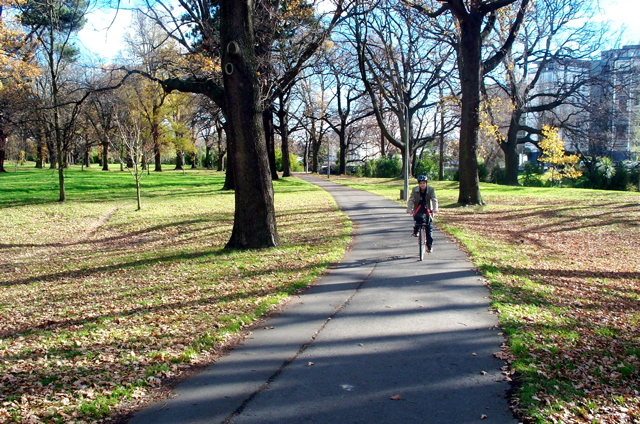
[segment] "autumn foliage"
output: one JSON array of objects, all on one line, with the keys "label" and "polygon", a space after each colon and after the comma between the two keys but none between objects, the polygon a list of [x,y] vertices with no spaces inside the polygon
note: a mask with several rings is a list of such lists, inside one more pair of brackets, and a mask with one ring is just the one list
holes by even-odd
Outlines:
[{"label": "autumn foliage", "polygon": [[561,139],[557,128],[544,126],[542,130],[543,139],[538,143],[538,147],[542,150],[542,156],[537,159],[550,167],[546,177],[554,184],[560,184],[564,178],[574,180],[582,175],[582,171],[575,169],[580,159],[579,156],[566,154],[563,140]]},{"label": "autumn foliage", "polygon": [[[237,337],[240,332],[262,314],[277,308],[287,295],[314,280],[325,267],[341,257],[349,239],[350,227],[328,194],[305,183],[284,180],[276,183],[276,197],[284,244],[276,249],[240,252],[223,249],[233,221],[233,193],[221,190],[225,174],[206,171],[153,174],[144,179],[142,190],[146,208],[135,211],[135,190],[127,173],[68,170],[74,200],[58,205],[47,183],[50,174],[33,170],[3,175],[3,188],[28,197],[5,196],[0,198],[3,217],[0,226],[0,423],[102,422],[159,395],[165,382],[182,377],[186,371],[213,362]],[[40,203],[28,196],[39,193]],[[83,192],[73,191],[79,184]]]}]

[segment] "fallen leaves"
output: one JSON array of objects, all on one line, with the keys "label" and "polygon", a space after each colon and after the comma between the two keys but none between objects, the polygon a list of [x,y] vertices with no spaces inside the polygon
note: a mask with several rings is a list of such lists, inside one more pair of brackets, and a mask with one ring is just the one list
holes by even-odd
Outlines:
[{"label": "fallen leaves", "polygon": [[438,218],[448,226],[464,229],[463,238],[473,254],[473,260],[490,278],[494,301],[510,342],[493,355],[511,365],[510,370],[502,372],[507,379],[517,379],[522,390],[513,399],[516,409],[524,421],[543,419],[551,422],[574,423],[590,421],[605,423],[631,423],[640,420],[640,294],[640,206],[638,193],[613,193],[583,190],[557,190],[548,196],[532,196],[527,199],[485,196],[489,206],[481,210],[448,209]]},{"label": "fallen leaves", "polygon": [[[236,341],[235,335],[261,314],[279,306],[288,293],[308,283],[343,252],[350,231],[344,217],[335,213],[334,203],[322,189],[276,193],[283,246],[266,251],[230,252],[222,251],[232,226],[233,194],[219,194],[216,187],[210,187],[211,194],[192,202],[184,194],[161,196],[147,202],[147,209],[137,213],[124,207],[114,212],[113,204],[86,205],[86,210],[71,202],[67,205],[25,206],[25,215],[37,218],[33,221],[17,217],[17,228],[0,232],[2,251],[0,281],[0,422],[97,422],[115,414],[124,403],[135,404],[156,393],[165,381],[181,376],[191,366],[212,363],[226,344]],[[35,239],[26,223],[38,225]],[[100,220],[101,214],[112,213],[109,220]],[[300,205],[309,205],[309,211],[301,210]],[[48,209],[56,209],[56,215],[46,213]]]}]

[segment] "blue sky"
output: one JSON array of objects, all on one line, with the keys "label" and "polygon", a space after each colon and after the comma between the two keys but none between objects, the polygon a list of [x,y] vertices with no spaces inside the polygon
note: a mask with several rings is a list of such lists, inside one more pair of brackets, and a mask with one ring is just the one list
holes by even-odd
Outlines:
[{"label": "blue sky", "polygon": [[[111,28],[107,29],[114,17],[114,12],[106,13],[102,11],[95,12],[90,15],[86,26],[79,34],[81,42],[88,51],[105,58],[113,58],[123,46],[122,38],[131,20],[130,12],[121,10]],[[603,13],[602,20],[609,21],[616,27],[622,26],[626,27],[623,37],[622,45],[635,44],[640,44],[640,26],[638,22],[640,18],[640,0],[600,0]]]}]

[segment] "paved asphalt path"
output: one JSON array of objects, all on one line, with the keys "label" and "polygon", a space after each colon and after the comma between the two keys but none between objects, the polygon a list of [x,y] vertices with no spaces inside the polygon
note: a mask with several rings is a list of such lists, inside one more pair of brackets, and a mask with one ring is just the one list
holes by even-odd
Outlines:
[{"label": "paved asphalt path", "polygon": [[172,398],[150,405],[132,418],[131,424],[194,423],[309,423],[332,424],[355,423],[517,423],[509,411],[506,392],[509,388],[501,373],[502,362],[493,357],[502,342],[495,316],[489,312],[488,290],[463,253],[437,230],[434,234],[434,252],[419,262],[417,240],[411,237],[412,220],[399,205],[385,198],[302,174],[301,178],[319,185],[332,194],[343,212],[353,220],[356,234],[352,249],[314,286],[292,301],[282,312],[253,333],[227,356],[177,387]]}]

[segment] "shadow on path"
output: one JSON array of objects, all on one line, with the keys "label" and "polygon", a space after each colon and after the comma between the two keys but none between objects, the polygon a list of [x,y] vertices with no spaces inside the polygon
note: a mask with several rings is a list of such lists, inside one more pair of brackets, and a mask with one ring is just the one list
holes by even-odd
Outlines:
[{"label": "shadow on path", "polygon": [[410,236],[413,223],[402,207],[380,196],[342,186],[307,175],[298,175],[303,179],[319,185],[333,195],[341,210],[355,222],[356,234],[352,248],[341,263],[334,266],[320,282],[295,299],[263,328],[253,333],[227,356],[176,388],[174,397],[140,411],[130,422],[138,424],[183,423],[470,423],[516,423],[509,409],[506,394],[509,387],[500,370],[505,364],[492,355],[500,349],[502,339],[497,329],[497,319],[489,312],[488,290],[463,253],[439,232],[435,231],[434,253],[421,262],[417,260],[418,248],[416,240]]}]

